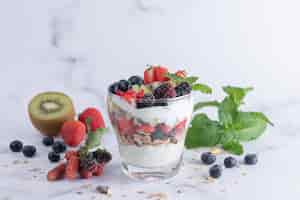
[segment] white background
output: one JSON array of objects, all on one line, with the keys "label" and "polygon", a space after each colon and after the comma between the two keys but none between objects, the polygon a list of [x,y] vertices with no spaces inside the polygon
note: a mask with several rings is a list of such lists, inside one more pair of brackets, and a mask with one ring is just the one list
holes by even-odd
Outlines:
[{"label": "white background", "polygon": [[[300,72],[299,46],[300,46],[299,1],[293,0],[228,0],[224,1],[218,0],[125,0],[121,1],[87,0],[56,0],[48,1],[32,0],[24,1],[14,0],[6,1],[2,0],[0,10],[0,53],[0,81],[2,113],[0,118],[2,123],[1,130],[3,138],[0,142],[1,148],[0,163],[10,165],[15,159],[24,159],[8,152],[7,147],[10,140],[17,138],[39,145],[41,138],[31,126],[27,117],[26,108],[29,99],[38,92],[46,90],[61,90],[72,96],[78,112],[87,106],[98,106],[105,113],[103,101],[105,89],[110,82],[136,74],[142,74],[145,65],[154,63],[165,64],[172,70],[185,68],[190,74],[199,76],[203,82],[215,88],[212,97],[200,96],[199,98],[218,98],[222,96],[220,87],[224,85],[254,86],[255,90],[248,99],[249,107],[264,111],[277,125],[268,131],[266,135],[256,143],[246,145],[247,150],[261,152],[264,160],[259,167],[249,171],[249,177],[240,177],[236,175],[225,176],[217,185],[201,186],[199,190],[193,190],[180,196],[176,195],[177,187],[167,185],[161,186],[173,199],[177,199],[202,196],[208,199],[237,199],[241,197],[251,199],[250,193],[259,199],[270,197],[274,199],[286,198],[295,200],[299,191],[299,171],[297,165],[299,161],[297,153],[300,142],[299,137],[300,127],[298,121],[300,90],[299,78]],[[42,176],[39,181],[29,180],[22,167],[16,168],[12,166],[9,170],[4,167],[0,171],[0,198],[24,199],[23,193],[28,193],[33,185],[39,185],[40,189],[30,195],[37,198],[53,194],[64,187],[77,187],[82,182],[53,185],[48,185]],[[135,192],[136,188],[154,192],[159,189],[156,185],[136,184],[123,177],[119,171],[118,160],[116,160],[104,180],[118,191],[114,199],[120,199],[122,192],[118,177],[129,185],[122,189]],[[29,167],[37,165],[45,170],[52,167],[45,160],[47,149],[42,149],[39,155]],[[116,150],[115,139],[112,135],[106,136],[107,145]],[[174,184],[183,184],[184,179],[178,178]],[[234,178],[242,183],[236,185],[230,183]],[[65,195],[77,198],[73,190]],[[226,192],[217,193],[225,187]],[[198,173],[206,173],[206,169],[202,170]],[[198,158],[199,154],[190,153]],[[271,194],[267,188],[272,188]]]}]

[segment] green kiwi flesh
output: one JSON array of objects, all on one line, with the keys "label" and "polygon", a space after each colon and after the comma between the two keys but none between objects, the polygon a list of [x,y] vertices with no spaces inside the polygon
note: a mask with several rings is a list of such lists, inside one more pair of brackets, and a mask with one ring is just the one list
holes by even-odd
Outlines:
[{"label": "green kiwi flesh", "polygon": [[29,104],[28,109],[29,115],[32,123],[34,127],[38,129],[43,135],[52,136],[57,136],[59,133],[62,126],[64,122],[69,120],[73,120],[75,116],[75,110],[71,98],[64,94],[59,92],[45,92],[39,94],[32,98]]}]

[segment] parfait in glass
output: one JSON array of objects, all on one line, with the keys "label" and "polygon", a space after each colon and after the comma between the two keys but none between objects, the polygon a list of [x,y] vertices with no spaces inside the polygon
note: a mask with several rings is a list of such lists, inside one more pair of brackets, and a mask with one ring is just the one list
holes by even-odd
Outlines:
[{"label": "parfait in glass", "polygon": [[[144,79],[137,76],[133,76],[128,80],[122,80],[110,86],[107,98],[108,113],[113,127],[117,136],[122,168],[123,172],[134,179],[146,180],[161,179],[169,178],[177,174],[181,165],[185,138],[188,126],[192,116],[193,108],[193,103],[191,93],[191,86],[186,82],[175,83],[165,76],[158,73],[167,73],[166,68],[159,66],[152,67],[146,70],[144,74]],[[153,80],[149,80],[150,74],[151,72]]]}]

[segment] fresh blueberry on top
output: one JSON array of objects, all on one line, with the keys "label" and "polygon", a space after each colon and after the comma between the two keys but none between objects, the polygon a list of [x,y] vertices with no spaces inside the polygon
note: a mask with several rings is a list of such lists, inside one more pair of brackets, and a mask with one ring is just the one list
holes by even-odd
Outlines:
[{"label": "fresh blueberry on top", "polygon": [[49,152],[48,157],[48,159],[52,162],[58,162],[60,159],[60,154],[53,152]]},{"label": "fresh blueberry on top", "polygon": [[127,80],[129,81],[131,85],[142,85],[143,83],[143,79],[139,76],[132,76]]},{"label": "fresh blueberry on top", "polygon": [[62,153],[66,151],[66,146],[63,142],[59,141],[56,141],[52,146],[53,151],[56,153]]},{"label": "fresh blueberry on top", "polygon": [[44,137],[42,141],[45,146],[51,146],[54,142],[54,141],[53,137]]},{"label": "fresh blueberry on top", "polygon": [[247,154],[244,159],[245,164],[250,165],[255,165],[258,161],[257,155],[255,154]]},{"label": "fresh blueberry on top", "polygon": [[209,170],[209,175],[213,178],[219,178],[222,174],[222,167],[219,165],[213,165]]},{"label": "fresh blueberry on top", "polygon": [[111,93],[116,94],[119,89],[119,84],[117,81],[115,84],[114,82],[111,86],[110,84],[109,90]]},{"label": "fresh blueberry on top", "polygon": [[36,147],[32,145],[25,145],[22,150],[23,155],[26,157],[33,157],[35,155],[36,151]]},{"label": "fresh blueberry on top", "polygon": [[15,140],[11,142],[9,146],[12,152],[20,152],[22,150],[23,146],[22,142],[18,140]]},{"label": "fresh blueberry on top", "polygon": [[226,168],[232,168],[236,166],[237,164],[237,160],[233,157],[230,156],[224,159],[224,164]]},{"label": "fresh blueberry on top", "polygon": [[118,89],[124,92],[125,92],[129,89],[131,88],[131,84],[126,80],[120,80],[119,83]]},{"label": "fresh blueberry on top", "polygon": [[215,162],[216,160],[216,156],[210,152],[206,152],[201,155],[201,159],[204,164],[209,165]]}]

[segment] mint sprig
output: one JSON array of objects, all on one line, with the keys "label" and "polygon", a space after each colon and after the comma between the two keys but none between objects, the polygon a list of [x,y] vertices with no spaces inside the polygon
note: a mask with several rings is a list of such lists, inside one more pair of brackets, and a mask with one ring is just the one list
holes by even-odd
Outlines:
[{"label": "mint sprig", "polygon": [[262,112],[245,112],[240,110],[240,106],[244,103],[244,99],[247,93],[253,90],[253,88],[244,88],[227,86],[222,88],[227,95],[222,102],[214,101],[198,102],[194,107],[194,112],[209,106],[216,107],[218,111],[218,120],[211,120],[206,114],[200,113],[196,114],[191,122],[191,126],[188,130],[185,145],[188,149],[206,146],[222,145],[224,149],[232,153],[239,155],[243,153],[243,147],[240,142],[244,142],[256,139],[263,134],[266,129],[268,124],[273,126],[273,124]]},{"label": "mint sprig", "polygon": [[207,85],[202,83],[197,83],[199,77],[194,76],[184,77],[180,77],[175,74],[171,73],[167,73],[166,76],[167,77],[173,82],[178,85],[179,84],[183,82],[186,82],[190,84],[192,88],[193,91],[199,91],[205,94],[210,94],[212,93],[212,89]]}]

